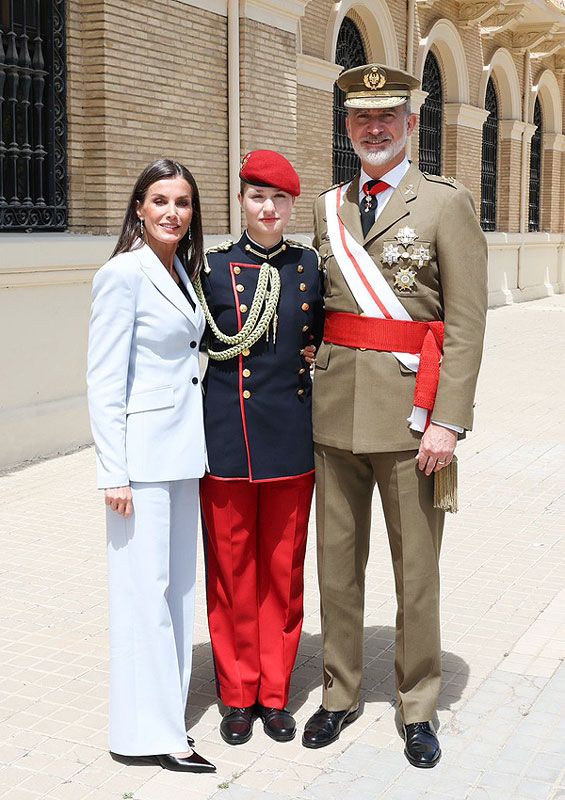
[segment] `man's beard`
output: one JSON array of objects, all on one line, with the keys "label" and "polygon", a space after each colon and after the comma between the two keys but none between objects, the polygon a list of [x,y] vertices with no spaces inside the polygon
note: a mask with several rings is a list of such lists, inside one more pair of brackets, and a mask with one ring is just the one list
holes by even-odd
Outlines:
[{"label": "man's beard", "polygon": [[402,137],[398,140],[389,142],[386,147],[378,151],[366,148],[362,143],[352,145],[355,152],[362,161],[372,166],[381,166],[393,160],[399,153],[405,149],[407,138],[407,132],[405,131]]}]

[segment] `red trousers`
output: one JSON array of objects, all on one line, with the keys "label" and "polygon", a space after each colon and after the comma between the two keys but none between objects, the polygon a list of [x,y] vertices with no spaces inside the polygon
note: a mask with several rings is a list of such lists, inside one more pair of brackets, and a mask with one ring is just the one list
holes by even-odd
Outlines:
[{"label": "red trousers", "polygon": [[229,706],[248,707],[258,702],[267,707],[284,708],[288,700],[291,673],[295,662],[303,620],[303,569],[309,516],[314,483],[314,473],[295,478],[254,483],[243,480],[220,480],[206,476],[201,482],[201,503],[207,534],[207,594],[209,627],[222,703]]}]

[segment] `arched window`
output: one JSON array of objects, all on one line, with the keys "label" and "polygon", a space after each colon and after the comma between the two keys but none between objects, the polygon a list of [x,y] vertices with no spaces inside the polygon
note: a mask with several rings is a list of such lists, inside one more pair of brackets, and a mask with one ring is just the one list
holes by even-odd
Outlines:
[{"label": "arched window", "polygon": [[441,175],[442,124],[443,110],[443,95],[441,77],[438,62],[431,50],[427,55],[423,71],[422,88],[428,95],[420,111],[419,128],[419,166],[422,171],[437,175]]},{"label": "arched window", "polygon": [[[340,182],[350,180],[359,168],[359,160],[353,150],[347,134],[345,121],[347,116],[347,112],[343,105],[345,96],[343,91],[336,84],[334,88],[333,141],[333,182]],[[340,28],[337,40],[335,62],[347,69],[364,64],[367,60],[364,45],[359,30],[353,21],[347,17],[345,17]]]},{"label": "arched window", "polygon": [[531,140],[530,163],[529,196],[529,231],[540,231],[540,197],[541,175],[541,160],[542,118],[541,105],[538,97],[535,102],[533,121],[536,126],[536,130]]},{"label": "arched window", "polygon": [[485,109],[490,113],[483,125],[482,134],[481,194],[481,225],[484,231],[494,231],[496,227],[496,206],[497,172],[498,120],[498,103],[493,80],[489,79],[486,90]]}]

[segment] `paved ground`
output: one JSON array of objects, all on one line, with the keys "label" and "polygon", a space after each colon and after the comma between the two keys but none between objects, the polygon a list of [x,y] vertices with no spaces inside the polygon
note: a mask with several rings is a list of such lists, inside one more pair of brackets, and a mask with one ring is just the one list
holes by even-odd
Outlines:
[{"label": "paved ground", "polygon": [[[345,800],[420,800],[565,798],[565,435],[562,398],[565,385],[565,296],[490,311],[484,367],[479,387],[475,433],[460,447],[462,511],[449,521],[442,558],[444,681],[439,712],[444,759],[434,771],[409,768],[395,727],[392,646],[394,615],[392,576],[383,527],[376,507],[368,582],[363,716],[345,731],[337,743],[321,751],[304,750],[298,741],[276,745],[257,726],[249,744],[232,749],[221,742],[200,576],[194,669],[188,720],[201,752],[216,762],[219,771],[213,777],[172,774],[153,767],[123,767],[112,762],[106,751],[107,644],[103,514],[100,495],[95,491],[92,449],[9,472],[0,478],[0,797],[12,800],[201,800],[212,797],[218,800]],[[313,536],[307,554],[306,619],[290,704],[301,724],[320,703],[320,644]]]}]

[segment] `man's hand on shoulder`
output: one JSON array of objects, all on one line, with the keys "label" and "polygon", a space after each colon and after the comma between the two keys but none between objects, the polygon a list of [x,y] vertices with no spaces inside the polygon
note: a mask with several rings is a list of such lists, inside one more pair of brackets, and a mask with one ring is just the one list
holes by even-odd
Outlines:
[{"label": "man's hand on shoulder", "polygon": [[457,442],[457,432],[432,422],[422,436],[418,453],[416,457],[419,469],[429,476],[433,472],[437,472],[447,465],[452,461],[454,452]]}]

